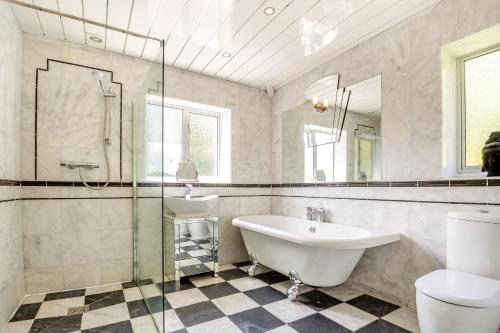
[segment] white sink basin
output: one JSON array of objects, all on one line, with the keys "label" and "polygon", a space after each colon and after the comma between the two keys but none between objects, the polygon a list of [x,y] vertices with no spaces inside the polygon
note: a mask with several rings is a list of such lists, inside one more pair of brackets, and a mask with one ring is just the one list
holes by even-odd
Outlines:
[{"label": "white sink basin", "polygon": [[189,199],[169,197],[165,197],[165,201],[167,208],[174,212],[176,217],[198,217],[210,215],[211,211],[216,207],[218,200],[218,195],[209,195],[211,196],[198,197]]}]

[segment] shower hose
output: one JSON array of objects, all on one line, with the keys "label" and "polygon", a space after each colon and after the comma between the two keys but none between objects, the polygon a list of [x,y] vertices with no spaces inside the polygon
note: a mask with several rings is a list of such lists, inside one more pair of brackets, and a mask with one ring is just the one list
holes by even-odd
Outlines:
[{"label": "shower hose", "polygon": [[106,183],[101,186],[92,186],[87,183],[84,179],[82,172],[82,167],[79,168],[79,175],[81,180],[86,187],[92,190],[101,190],[108,186],[110,182],[110,165],[108,153],[108,146],[112,142],[110,141],[111,133],[111,116],[110,112],[111,106],[110,97],[105,95],[105,103],[104,122],[104,126],[103,133],[104,137],[103,144],[103,148],[105,157],[107,173],[107,178]]},{"label": "shower hose", "polygon": [[86,187],[92,190],[101,190],[108,186],[108,185],[110,181],[110,166],[107,148],[107,140],[105,140],[104,145],[104,151],[106,164],[107,172],[107,179],[106,183],[101,186],[95,186],[95,187],[88,184],[85,180],[82,174],[82,169],[80,166],[79,171],[79,175],[81,180]]}]

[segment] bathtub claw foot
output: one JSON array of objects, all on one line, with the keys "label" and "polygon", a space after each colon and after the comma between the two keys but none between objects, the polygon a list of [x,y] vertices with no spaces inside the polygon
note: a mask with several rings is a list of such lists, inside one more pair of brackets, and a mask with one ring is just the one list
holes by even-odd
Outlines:
[{"label": "bathtub claw foot", "polygon": [[250,260],[252,263],[253,264],[249,267],[247,272],[250,277],[254,277],[256,273],[256,269],[258,265],[259,264],[255,255],[254,254],[250,254]]},{"label": "bathtub claw foot", "polygon": [[294,285],[288,289],[287,292],[288,299],[292,301],[296,301],[299,289],[299,287]]},{"label": "bathtub claw foot", "polygon": [[287,290],[287,294],[289,299],[292,301],[296,301],[299,291],[299,287],[304,284],[303,283],[300,278],[299,274],[295,271],[290,271],[289,274],[290,281],[291,281],[293,285]]}]

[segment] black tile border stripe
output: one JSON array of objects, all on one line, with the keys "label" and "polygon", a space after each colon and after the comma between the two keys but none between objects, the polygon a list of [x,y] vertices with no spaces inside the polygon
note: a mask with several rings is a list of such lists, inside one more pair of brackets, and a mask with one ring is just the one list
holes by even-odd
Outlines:
[{"label": "black tile border stripe", "polygon": [[[198,187],[235,188],[298,188],[313,187],[317,188],[332,187],[347,187],[370,188],[377,187],[381,188],[400,187],[445,187],[500,186],[500,178],[483,178],[479,179],[459,179],[445,180],[423,181],[380,181],[358,182],[341,182],[319,183],[290,183],[274,184],[268,183],[262,184],[222,183],[185,183],[165,182],[164,187],[183,187],[187,184]],[[83,183],[79,181],[55,181],[33,180],[4,180],[0,179],[0,186],[39,186],[84,187]],[[139,182],[136,187],[161,187],[162,182]],[[132,182],[110,182],[108,187],[133,187]],[[100,182],[89,182],[89,184],[95,186],[101,184]]]},{"label": "black tile border stripe", "polygon": [[[391,199],[365,198],[344,197],[322,196],[285,195],[268,194],[258,194],[254,195],[221,195],[220,198],[243,198],[260,197],[283,198],[295,198],[312,199],[335,200],[364,201],[387,202],[408,203],[431,204],[462,205],[493,206],[500,206],[500,203],[472,202],[445,201],[417,200]],[[23,198],[0,200],[0,203],[16,201],[29,201],[52,200],[124,200],[122,199],[133,200],[132,196],[117,197],[45,197]],[[138,196],[137,199],[162,199],[158,196]],[[180,195],[175,197],[181,197]]]},{"label": "black tile border stripe", "polygon": [[20,198],[16,198],[14,199],[10,199],[0,200],[0,203],[4,203],[16,201],[20,201],[22,199]]},{"label": "black tile border stripe", "polygon": [[41,197],[21,198],[16,200],[25,201],[47,200],[109,200],[113,199],[111,200],[117,199],[115,200],[128,199],[130,200],[134,198],[131,196],[116,196],[98,197],[94,197],[90,196],[92,197]]},{"label": "black tile border stripe", "polygon": [[291,198],[318,199],[340,200],[363,201],[391,202],[414,203],[442,204],[461,205],[479,205],[500,206],[500,203],[474,202],[445,201],[441,201],[423,200],[416,200],[394,199],[366,198],[344,197],[318,196],[313,196],[291,195],[261,195],[264,196],[280,197]]},{"label": "black tile border stripe", "polygon": [[22,182],[14,180],[0,179],[0,186],[20,186]]},{"label": "black tile border stripe", "polygon": [[[46,187],[84,187],[83,182],[77,181],[46,181],[36,180],[34,181],[21,181],[19,182],[21,186]],[[110,182],[107,187],[132,187],[132,182]],[[98,186],[104,184],[99,182],[88,182],[86,183],[92,186]]]}]

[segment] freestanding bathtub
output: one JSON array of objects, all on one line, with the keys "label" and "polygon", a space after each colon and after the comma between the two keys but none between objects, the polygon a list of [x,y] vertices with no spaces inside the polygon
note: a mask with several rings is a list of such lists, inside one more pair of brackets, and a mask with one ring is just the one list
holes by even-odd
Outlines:
[{"label": "freestanding bathtub", "polygon": [[[400,234],[387,232],[375,232],[371,230],[341,224],[316,222],[298,218],[276,215],[252,215],[233,218],[232,224],[239,227],[245,244],[252,260],[291,277],[292,281],[296,278],[299,282],[318,287],[327,287],[342,284],[347,280],[366,248],[378,246],[400,240]],[[291,272],[299,276],[294,276]]]}]

